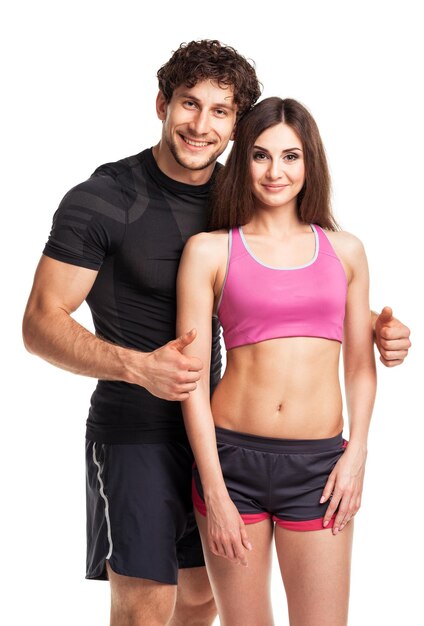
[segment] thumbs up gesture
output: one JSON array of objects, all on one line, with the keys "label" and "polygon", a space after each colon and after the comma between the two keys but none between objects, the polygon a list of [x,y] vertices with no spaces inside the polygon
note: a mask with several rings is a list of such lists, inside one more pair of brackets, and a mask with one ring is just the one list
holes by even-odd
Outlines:
[{"label": "thumbs up gesture", "polygon": [[380,354],[380,361],[388,367],[393,367],[402,363],[408,354],[411,343],[409,339],[410,331],[402,322],[393,317],[393,313],[391,308],[386,306],[378,316],[375,321],[375,341]]},{"label": "thumbs up gesture", "polygon": [[193,329],[188,332],[173,340],[166,344],[169,348],[177,350],[182,353],[185,347],[192,343],[196,337],[197,334],[196,329]]},{"label": "thumbs up gesture", "polygon": [[138,369],[136,382],[147,389],[150,393],[165,400],[180,401],[186,400],[192,391],[196,389],[203,365],[199,358],[192,356],[183,355],[184,348],[194,341],[197,334],[196,329],[192,330],[149,353],[139,354]]}]

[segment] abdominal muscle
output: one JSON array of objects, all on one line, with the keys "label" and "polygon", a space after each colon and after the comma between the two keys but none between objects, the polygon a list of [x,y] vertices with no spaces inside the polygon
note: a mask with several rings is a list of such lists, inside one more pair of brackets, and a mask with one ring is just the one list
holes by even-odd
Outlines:
[{"label": "abdominal muscle", "polygon": [[340,433],[343,427],[341,392],[338,373],[339,369],[340,342],[318,338],[295,337],[274,339],[232,349],[227,352],[227,365],[224,375],[213,395],[211,403],[215,426],[264,437],[298,439],[313,439],[333,437]]}]

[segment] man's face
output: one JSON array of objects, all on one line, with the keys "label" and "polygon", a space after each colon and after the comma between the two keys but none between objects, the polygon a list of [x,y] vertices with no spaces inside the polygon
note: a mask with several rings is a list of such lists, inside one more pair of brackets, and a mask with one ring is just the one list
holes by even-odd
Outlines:
[{"label": "man's face", "polygon": [[237,106],[234,102],[233,87],[220,87],[215,81],[206,80],[197,83],[194,87],[190,88],[183,85],[175,89],[170,102],[166,103],[163,94],[159,93],[157,101],[158,116],[163,122],[162,138],[176,162],[182,167],[191,170],[203,170],[213,164],[226,147],[232,135],[236,120]]}]

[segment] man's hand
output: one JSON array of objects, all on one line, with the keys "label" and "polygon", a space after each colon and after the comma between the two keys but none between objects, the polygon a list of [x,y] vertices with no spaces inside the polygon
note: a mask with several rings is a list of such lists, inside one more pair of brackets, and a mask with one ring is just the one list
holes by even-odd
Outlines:
[{"label": "man's hand", "polygon": [[380,354],[380,360],[386,367],[393,367],[402,364],[408,353],[411,343],[409,339],[410,331],[408,327],[394,317],[390,307],[384,307],[381,313],[376,317],[374,326],[375,336],[375,341]]},{"label": "man's hand", "polygon": [[162,399],[174,401],[183,401],[187,399],[190,393],[196,389],[203,365],[199,358],[192,356],[185,356],[183,352],[184,348],[193,342],[196,337],[196,330],[192,329],[191,331],[169,342],[160,348],[143,355],[142,384],[150,393]]}]

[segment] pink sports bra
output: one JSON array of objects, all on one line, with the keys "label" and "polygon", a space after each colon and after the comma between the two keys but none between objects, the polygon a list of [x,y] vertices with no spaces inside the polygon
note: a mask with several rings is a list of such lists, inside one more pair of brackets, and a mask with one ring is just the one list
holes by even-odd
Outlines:
[{"label": "pink sports bra", "polygon": [[315,238],[315,252],[313,258],[305,265],[289,268],[276,268],[266,265],[254,257],[248,246],[241,228],[233,228],[229,233],[229,254],[226,274],[217,310],[217,314],[224,331],[224,340],[227,350],[241,346],[275,338],[305,336],[342,341],[347,289],[347,279],[341,263],[323,230],[318,225],[311,225]]}]

